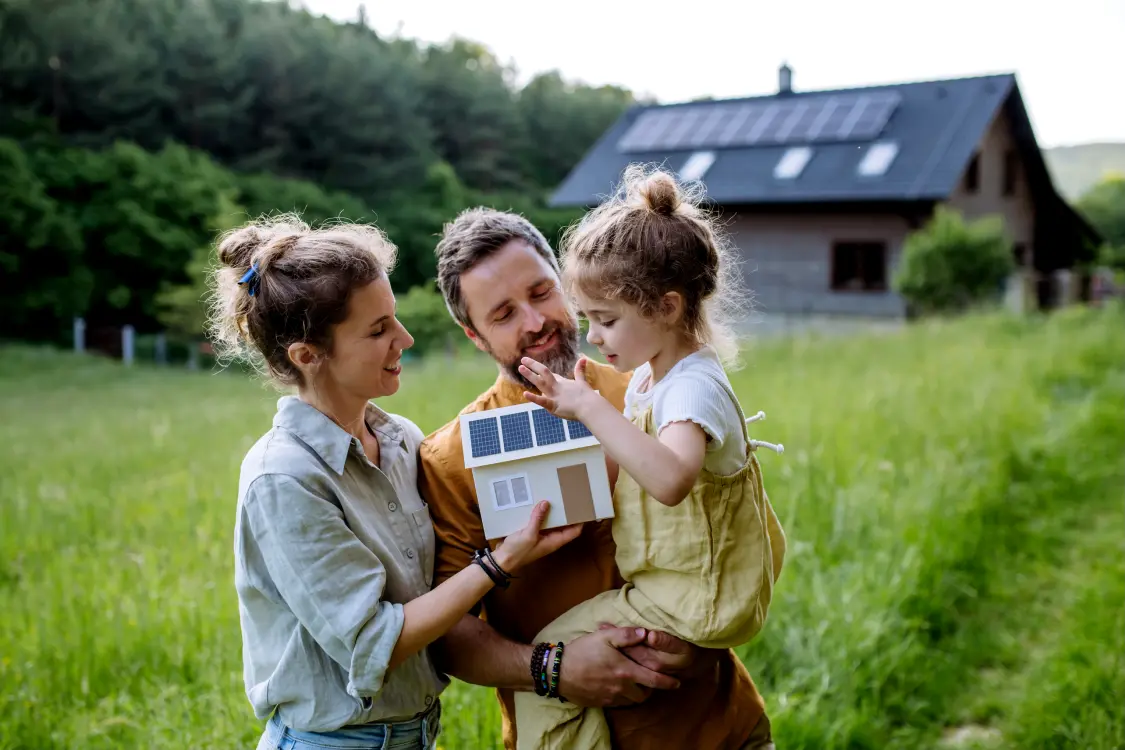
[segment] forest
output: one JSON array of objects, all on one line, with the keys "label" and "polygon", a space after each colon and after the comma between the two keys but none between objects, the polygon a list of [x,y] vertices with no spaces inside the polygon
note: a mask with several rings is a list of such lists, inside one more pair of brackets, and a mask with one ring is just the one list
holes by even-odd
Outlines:
[{"label": "forest", "polygon": [[5,338],[65,341],[74,316],[84,316],[92,326],[133,325],[141,332],[166,328],[184,318],[160,303],[185,285],[217,232],[264,213],[299,210],[310,223],[341,219],[377,222],[400,248],[400,260],[392,281],[399,292],[425,285],[434,273],[433,247],[443,224],[467,206],[488,205],[525,214],[552,240],[576,214],[547,208],[545,198],[596,139],[635,99],[627,89],[571,84],[557,72],[543,73],[518,86],[516,72],[479,44],[458,38],[437,46],[377,35],[361,14],[346,24],[267,0],[6,0],[0,4],[0,246],[0,306]]}]

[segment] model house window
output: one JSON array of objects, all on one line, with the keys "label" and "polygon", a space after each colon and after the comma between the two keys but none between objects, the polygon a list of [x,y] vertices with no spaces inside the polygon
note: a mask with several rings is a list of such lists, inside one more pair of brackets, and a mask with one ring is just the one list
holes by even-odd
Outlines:
[{"label": "model house window", "polygon": [[528,477],[525,473],[492,481],[492,486],[495,506],[496,510],[504,510],[531,504],[532,502]]},{"label": "model house window", "polygon": [[1018,154],[1014,149],[1010,149],[1005,154],[1003,176],[1003,195],[1007,196],[1011,196],[1015,194],[1016,189],[1018,166]]},{"label": "model house window", "polygon": [[831,288],[836,291],[886,291],[887,269],[887,254],[885,242],[837,242],[832,247]]},{"label": "model house window", "polygon": [[965,190],[970,193],[976,193],[979,189],[980,168],[979,161],[979,154],[974,154],[965,173],[964,182]]}]

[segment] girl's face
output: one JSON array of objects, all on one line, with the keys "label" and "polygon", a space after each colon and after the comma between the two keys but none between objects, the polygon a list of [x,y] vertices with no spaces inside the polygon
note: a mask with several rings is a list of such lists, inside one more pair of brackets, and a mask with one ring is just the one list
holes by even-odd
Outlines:
[{"label": "girl's face", "polygon": [[610,365],[620,372],[628,372],[653,359],[663,350],[675,345],[677,337],[674,331],[663,321],[642,316],[638,308],[619,301],[593,298],[579,292],[574,295],[582,313],[588,320],[589,326],[587,341],[596,347]]}]

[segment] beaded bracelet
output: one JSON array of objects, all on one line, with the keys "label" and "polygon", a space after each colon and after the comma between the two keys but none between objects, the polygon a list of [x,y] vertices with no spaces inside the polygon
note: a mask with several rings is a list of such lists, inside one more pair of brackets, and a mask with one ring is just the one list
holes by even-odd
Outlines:
[{"label": "beaded bracelet", "polygon": [[564,644],[560,641],[556,647],[554,661],[552,668],[550,684],[547,697],[550,698],[557,698],[565,704],[566,700],[558,692],[560,677],[561,665],[564,649]]},{"label": "beaded bracelet", "polygon": [[535,692],[540,696],[546,696],[548,688],[546,664],[550,651],[554,644],[542,642],[536,645],[533,651],[529,666]]}]

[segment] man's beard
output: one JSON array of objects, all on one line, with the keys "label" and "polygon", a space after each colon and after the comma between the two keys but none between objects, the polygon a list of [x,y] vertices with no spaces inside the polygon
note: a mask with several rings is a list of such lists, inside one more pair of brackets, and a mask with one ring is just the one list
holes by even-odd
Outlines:
[{"label": "man's beard", "polygon": [[518,371],[524,356],[533,356],[522,353],[535,341],[551,333],[557,333],[556,343],[550,351],[532,357],[561,377],[571,378],[579,356],[579,339],[580,333],[577,327],[558,323],[548,323],[538,332],[525,336],[519,345],[520,353],[514,361],[502,362],[497,358],[493,349],[488,345],[488,352],[496,360],[507,377],[530,391],[537,392],[537,388]]}]

